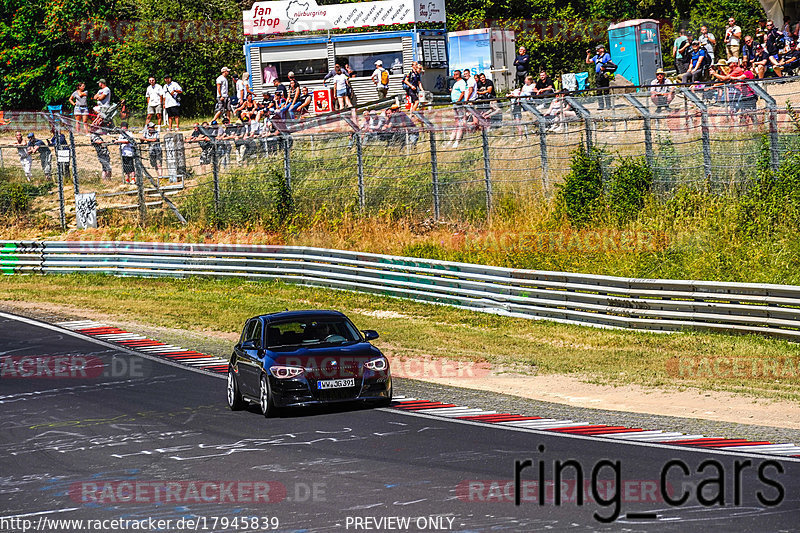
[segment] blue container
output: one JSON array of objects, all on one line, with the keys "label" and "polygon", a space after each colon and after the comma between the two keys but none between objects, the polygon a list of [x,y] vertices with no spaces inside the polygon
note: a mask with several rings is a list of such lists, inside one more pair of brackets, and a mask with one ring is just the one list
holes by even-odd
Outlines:
[{"label": "blue container", "polygon": [[634,19],[609,26],[609,51],[613,62],[619,66],[616,73],[635,85],[648,85],[655,77],[655,71],[663,66],[658,21],[650,19]]}]

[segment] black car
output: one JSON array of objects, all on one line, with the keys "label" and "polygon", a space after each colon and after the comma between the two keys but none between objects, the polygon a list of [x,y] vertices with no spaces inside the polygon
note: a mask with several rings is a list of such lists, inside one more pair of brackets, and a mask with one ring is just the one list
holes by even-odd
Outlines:
[{"label": "black car", "polygon": [[384,406],[392,401],[392,385],[388,359],[368,341],[378,339],[378,333],[372,330],[359,331],[344,314],[334,311],[289,311],[253,317],[246,322],[239,342],[235,345],[228,370],[227,401],[231,410],[240,410],[248,402],[259,403],[265,416],[271,416],[281,407],[316,405],[335,402],[362,401]]}]

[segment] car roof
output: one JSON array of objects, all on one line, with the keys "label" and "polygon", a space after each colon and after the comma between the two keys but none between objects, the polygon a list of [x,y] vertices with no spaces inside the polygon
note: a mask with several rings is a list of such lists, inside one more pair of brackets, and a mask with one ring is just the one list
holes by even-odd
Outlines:
[{"label": "car roof", "polygon": [[261,315],[259,316],[268,322],[272,322],[297,319],[307,319],[311,317],[330,318],[338,318],[345,317],[345,315],[339,311],[329,310],[299,310],[295,311],[286,311]]}]

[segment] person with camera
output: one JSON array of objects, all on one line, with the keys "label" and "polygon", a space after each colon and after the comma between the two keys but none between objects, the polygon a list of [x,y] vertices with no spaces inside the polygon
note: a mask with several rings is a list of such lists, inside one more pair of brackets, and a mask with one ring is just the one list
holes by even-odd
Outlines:
[{"label": "person with camera", "polygon": [[591,50],[587,48],[586,64],[595,64],[595,74],[596,86],[598,87],[599,101],[598,109],[602,110],[606,108],[611,109],[611,98],[608,94],[609,90],[607,89],[610,85],[610,79],[608,75],[612,71],[605,66],[612,61],[609,53],[607,53],[603,45],[598,45],[594,56],[591,55]]},{"label": "person with camera", "polygon": [[165,75],[163,89],[164,97],[164,109],[165,115],[168,121],[167,128],[178,131],[180,119],[180,104],[182,89],[178,83],[173,81],[170,75]]}]

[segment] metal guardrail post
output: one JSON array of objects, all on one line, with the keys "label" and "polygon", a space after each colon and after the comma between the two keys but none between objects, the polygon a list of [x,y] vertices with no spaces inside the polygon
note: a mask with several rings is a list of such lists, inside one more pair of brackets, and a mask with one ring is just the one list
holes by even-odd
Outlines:
[{"label": "metal guardrail post", "polygon": [[655,161],[653,149],[651,123],[651,115],[647,108],[636,98],[630,94],[623,94],[624,98],[633,105],[636,110],[642,115],[643,120],[645,143],[645,155],[648,166],[652,169]]},{"label": "metal guardrail post", "polygon": [[290,153],[289,139],[292,138],[288,135],[282,132],[281,139],[283,144],[284,152],[284,172],[285,180],[288,191],[292,191],[291,180]]},{"label": "metal guardrail post", "polygon": [[775,99],[766,92],[761,86],[754,82],[747,82],[747,84],[755,93],[759,97],[764,100],[768,110],[769,122],[770,163],[771,170],[775,172],[779,169],[780,153],[778,136],[777,113],[777,107]]},{"label": "metal guardrail post", "polygon": [[566,100],[584,122],[585,132],[586,137],[585,141],[586,145],[586,152],[591,153],[593,146],[592,136],[593,124],[593,120],[589,111],[585,107],[572,97],[568,96],[567,95]]},{"label": "metal guardrail post", "polygon": [[144,172],[143,165],[141,161],[141,152],[137,143],[131,137],[127,137],[134,150],[134,160],[135,176],[138,195],[140,226],[144,227],[146,222],[146,213],[147,207],[145,202],[144,185]]},{"label": "metal guardrail post", "polygon": [[74,134],[70,128],[69,133],[69,143],[70,155],[72,166],[73,179],[74,193],[75,195],[79,194],[79,183],[76,154]]},{"label": "metal guardrail post", "polygon": [[490,216],[492,207],[492,188],[491,177],[490,158],[488,137],[487,128],[483,127],[481,130],[482,144],[483,149],[484,171],[486,200],[487,220]]},{"label": "metal guardrail post", "polygon": [[701,133],[703,148],[704,169],[705,177],[710,180],[712,176],[712,167],[711,154],[708,112],[708,108],[693,91],[684,87],[679,88],[687,100],[691,101],[693,105],[699,109],[701,113]]},{"label": "metal guardrail post", "polygon": [[213,189],[215,215],[217,216],[217,221],[219,221],[220,207],[219,173],[219,164],[217,151],[218,151],[216,136],[213,138],[212,163]]},{"label": "metal guardrail post", "polygon": [[546,118],[529,100],[521,102],[522,107],[536,117],[538,125],[542,179],[544,189],[546,193],[549,189],[548,172],[549,166],[548,162],[547,143],[547,123]]},{"label": "metal guardrail post", "polygon": [[357,154],[357,172],[358,186],[359,206],[362,213],[364,212],[365,208],[364,170],[363,161],[363,140],[361,132],[354,132]]},{"label": "metal guardrail post", "polygon": [[[56,156],[57,175],[58,185],[59,200],[60,216],[60,222],[62,230],[66,230],[65,200],[64,193],[64,186],[63,177],[62,173],[61,166],[57,161],[57,154]],[[56,147],[56,155],[58,151],[58,144]]]},{"label": "metal guardrail post", "polygon": [[439,191],[438,168],[438,164],[436,140],[435,127],[421,112],[415,110],[414,114],[425,126],[429,136],[430,148],[431,171],[432,183],[432,188],[434,215],[434,220],[438,221],[440,217],[440,198]]}]

